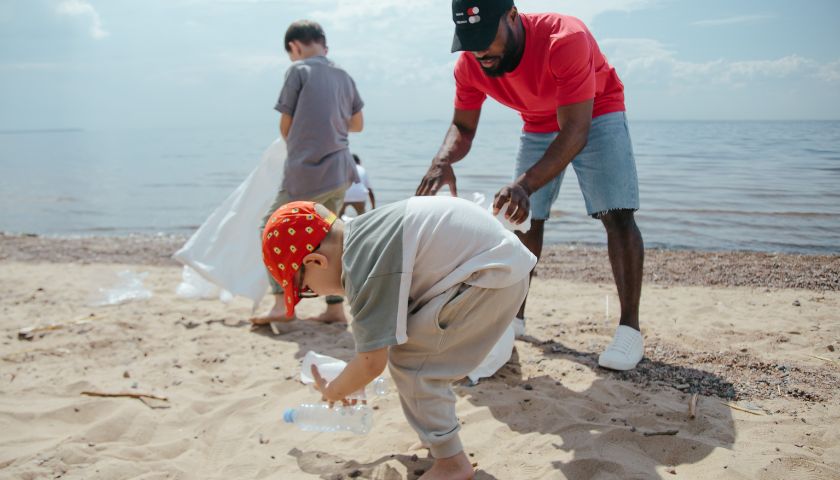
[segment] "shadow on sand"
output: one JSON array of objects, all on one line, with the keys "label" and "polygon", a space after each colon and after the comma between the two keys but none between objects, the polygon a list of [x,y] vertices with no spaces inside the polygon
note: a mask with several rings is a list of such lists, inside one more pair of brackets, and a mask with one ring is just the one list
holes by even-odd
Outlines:
[{"label": "shadow on sand", "polygon": [[[693,464],[707,457],[716,448],[730,448],[734,441],[735,431],[731,411],[713,397],[701,397],[702,409],[696,419],[689,419],[685,411],[688,395],[669,387],[652,386],[648,373],[656,371],[656,378],[708,378],[725,391],[734,391],[732,385],[712,373],[645,359],[630,377],[624,372],[613,372],[597,367],[597,353],[576,350],[556,342],[543,344],[533,339],[525,340],[543,350],[542,357],[568,360],[577,364],[573,370],[595,372],[596,378],[585,391],[575,391],[564,386],[562,381],[565,374],[524,377],[516,350],[509,363],[493,377],[482,380],[478,386],[456,385],[455,391],[474,405],[487,408],[495,419],[508,425],[510,429],[521,434],[538,433],[556,437],[557,441],[551,443],[562,460],[551,461],[551,465],[566,477],[577,480],[593,479],[662,478],[656,468]],[[324,452],[293,449],[288,455],[295,457],[301,470],[325,479],[352,478],[403,479],[390,461],[396,460],[405,466],[409,478],[416,478],[431,466],[432,459],[399,454],[386,455],[372,462],[363,464]],[[353,337],[344,325],[330,325],[296,321],[281,326],[281,335],[274,335],[268,327],[257,329],[256,333],[281,341],[298,343],[296,358],[302,358],[308,350],[320,348],[320,353],[347,360],[354,355]],[[478,471],[476,479],[496,478],[484,471]],[[662,434],[676,430],[676,435]],[[511,445],[512,450],[523,445]]]},{"label": "shadow on sand", "polygon": [[655,376],[675,379],[711,377],[725,391],[734,391],[733,386],[713,373],[643,359],[632,381],[626,380],[626,372],[613,372],[597,366],[597,353],[579,351],[554,342],[543,345],[531,339],[525,340],[543,350],[542,358],[565,359],[577,364],[573,370],[591,370],[597,377],[584,391],[573,391],[562,384],[562,376],[541,375],[524,378],[516,350],[510,361],[493,377],[483,380],[476,386],[457,385],[456,392],[474,405],[488,408],[495,418],[520,434],[537,433],[556,436],[558,441],[551,446],[562,452],[564,460],[553,461],[552,465],[569,479],[661,479],[656,467],[677,468],[681,465],[697,463],[717,448],[730,448],[735,439],[735,429],[730,409],[712,397],[701,397],[701,408],[696,418],[690,419],[687,414],[688,395],[669,387],[651,386],[639,372],[657,372]]}]

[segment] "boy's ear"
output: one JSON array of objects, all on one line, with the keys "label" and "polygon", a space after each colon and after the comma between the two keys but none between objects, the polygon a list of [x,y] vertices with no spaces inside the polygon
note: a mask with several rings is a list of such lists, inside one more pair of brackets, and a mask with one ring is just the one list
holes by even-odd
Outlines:
[{"label": "boy's ear", "polygon": [[300,42],[296,40],[293,40],[289,42],[290,52],[296,56],[300,56],[302,48]]}]

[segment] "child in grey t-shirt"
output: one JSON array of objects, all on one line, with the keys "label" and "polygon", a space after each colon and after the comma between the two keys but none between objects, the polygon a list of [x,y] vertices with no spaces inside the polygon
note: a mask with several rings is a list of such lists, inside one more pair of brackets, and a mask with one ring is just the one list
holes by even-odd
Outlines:
[{"label": "child in grey t-shirt", "polygon": [[270,219],[263,235],[263,259],[275,278],[286,285],[286,308],[292,310],[301,296],[324,295],[346,295],[353,315],[352,328],[357,354],[338,377],[327,383],[314,368],[312,374],[325,401],[342,401],[381,374],[387,363],[398,391],[405,417],[436,460],[428,476],[434,478],[471,478],[474,472],[461,444],[451,382],[464,377],[481,363],[507,328],[527,293],[530,272],[537,260],[512,232],[508,231],[485,210],[469,201],[448,197],[415,197],[372,210],[345,224],[321,205],[310,202],[293,202],[278,209]]},{"label": "child in grey t-shirt", "polygon": [[[363,102],[350,75],[326,58],[328,49],[324,32],[320,25],[312,21],[300,20],[291,24],[285,35],[285,49],[293,62],[286,73],[286,79],[274,108],[281,113],[279,129],[287,145],[287,156],[281,189],[262,222],[261,232],[267,219],[278,207],[291,201],[300,200],[316,201],[335,211],[341,210],[346,189],[359,179],[349,147],[348,132],[360,132],[363,127]],[[266,316],[253,318],[252,322],[256,324],[291,321],[296,317],[285,315],[282,301],[283,293],[282,287],[269,277],[276,304]],[[328,323],[346,321],[341,297],[329,295],[326,299],[327,307],[323,314],[312,319]]]}]

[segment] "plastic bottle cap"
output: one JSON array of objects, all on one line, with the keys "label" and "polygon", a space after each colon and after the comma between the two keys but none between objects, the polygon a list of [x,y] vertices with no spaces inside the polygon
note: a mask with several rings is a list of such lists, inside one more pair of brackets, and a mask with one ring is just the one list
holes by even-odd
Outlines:
[{"label": "plastic bottle cap", "polygon": [[295,409],[293,408],[289,408],[284,411],[283,415],[283,419],[285,423],[294,423],[294,419]]}]

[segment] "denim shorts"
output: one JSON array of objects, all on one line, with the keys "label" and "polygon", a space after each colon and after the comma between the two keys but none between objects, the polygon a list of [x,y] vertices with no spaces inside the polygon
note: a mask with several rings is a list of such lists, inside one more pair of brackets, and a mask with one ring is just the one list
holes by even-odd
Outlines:
[{"label": "denim shorts", "polygon": [[[615,112],[594,118],[591,125],[586,146],[573,160],[571,164],[575,171],[585,202],[587,214],[595,218],[613,210],[639,210],[639,192],[636,165],[625,112]],[[517,178],[540,160],[548,147],[556,137],[558,133],[535,133],[523,132],[520,138],[520,145],[517,157],[514,179]],[[532,220],[545,220],[549,218],[552,204],[556,202],[565,171],[530,196]]]}]

